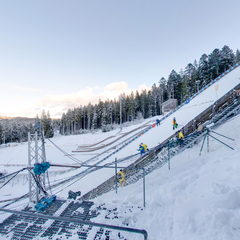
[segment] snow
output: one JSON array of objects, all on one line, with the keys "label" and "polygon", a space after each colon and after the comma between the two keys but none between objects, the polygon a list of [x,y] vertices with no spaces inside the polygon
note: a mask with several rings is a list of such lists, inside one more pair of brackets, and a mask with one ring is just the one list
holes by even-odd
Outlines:
[{"label": "snow", "polygon": [[[149,239],[161,239],[165,240],[170,239],[176,240],[195,239],[193,240],[208,239],[240,239],[240,177],[239,173],[240,167],[239,157],[240,149],[240,117],[238,116],[216,130],[219,133],[235,138],[234,142],[222,138],[218,138],[231,145],[236,149],[234,151],[210,138],[210,153],[205,147],[201,157],[199,155],[201,143],[187,150],[175,157],[171,161],[171,168],[170,172],[166,166],[157,170],[146,176],[146,209],[142,211],[136,208],[143,206],[142,185],[141,181],[121,189],[118,194],[110,192],[94,200],[96,204],[105,204],[107,208],[118,207],[118,212],[122,213],[131,206],[135,206],[135,210],[122,215],[119,220],[114,218],[114,224],[122,225],[127,221],[129,226],[133,227],[146,229],[149,234]],[[101,216],[99,216],[96,222],[102,221]]]},{"label": "snow", "polygon": [[[118,194],[110,192],[94,199],[95,207],[104,203],[108,209],[117,208],[118,219],[110,214],[107,220],[104,214],[100,214],[94,221],[104,223],[128,226],[148,230],[150,240],[161,239],[181,240],[216,239],[240,239],[240,177],[239,173],[240,169],[239,155],[240,151],[240,117],[237,116],[215,130],[236,140],[233,142],[227,139],[218,138],[234,147],[234,151],[210,138],[210,152],[208,153],[205,148],[201,156],[199,156],[200,144],[193,147],[172,158],[170,172],[166,166],[154,171],[146,177],[146,208],[143,209],[143,190],[142,181],[126,187],[119,189]],[[131,126],[125,127],[122,132],[117,129],[111,132],[66,136],[56,136],[51,140],[68,154],[72,154],[75,159],[70,159],[68,155],[61,152],[50,142],[46,141],[46,152],[48,161],[55,164],[73,164],[78,165],[95,156],[97,157],[87,164],[97,163],[105,156],[116,149],[122,141],[140,132],[145,123],[147,127],[162,115]],[[175,117],[180,127],[186,124],[227,92],[240,83],[240,66],[208,88],[170,116],[162,121],[160,126],[153,128],[128,145],[116,154],[104,161],[100,165],[137,153],[137,149],[140,142],[146,143],[150,148],[155,146],[173,134],[171,123],[173,117]],[[116,173],[114,169],[102,169],[79,178],[73,183],[62,184],[52,192],[65,199],[69,190],[80,191],[84,194]],[[0,148],[0,160],[1,170],[9,173],[18,170],[27,165],[28,159],[28,146],[26,142],[15,146]],[[27,172],[22,172],[7,185],[0,190],[0,201],[20,196],[28,192]],[[86,169],[86,168],[75,169],[51,167],[49,171],[50,182],[53,183],[69,177]],[[88,148],[100,148],[90,152],[71,152],[77,149],[84,149],[84,145],[93,145]],[[27,199],[14,205],[14,209],[20,209],[27,203]],[[0,221],[9,215],[0,213]],[[131,162],[121,162],[121,166],[128,166]],[[0,202],[0,206],[5,206],[6,202]]]}]

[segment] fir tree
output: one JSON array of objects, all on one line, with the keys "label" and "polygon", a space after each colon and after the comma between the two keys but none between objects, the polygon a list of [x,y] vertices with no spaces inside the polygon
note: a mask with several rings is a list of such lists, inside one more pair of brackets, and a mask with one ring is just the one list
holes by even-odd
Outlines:
[{"label": "fir tree", "polygon": [[221,72],[223,72],[230,68],[234,63],[235,59],[234,53],[233,52],[229,47],[225,45],[222,49],[221,51],[220,64]]},{"label": "fir tree", "polygon": [[235,63],[240,63],[240,51],[237,49],[235,56]]},{"label": "fir tree", "polygon": [[200,87],[203,87],[210,82],[210,69],[208,60],[208,56],[205,54],[203,54],[200,59],[199,62],[199,66],[198,71],[200,83]]},{"label": "fir tree", "polygon": [[216,77],[220,75],[221,71],[220,73],[220,65],[221,53],[219,49],[214,49],[212,53],[210,54],[208,60],[209,58],[210,74],[210,79],[212,80],[216,78]]},{"label": "fir tree", "polygon": [[48,112],[47,111],[47,115],[43,109],[43,111],[41,117],[41,122],[44,133],[44,136],[48,138],[52,138],[54,135],[53,127],[52,126],[52,121],[50,117],[50,113]]}]

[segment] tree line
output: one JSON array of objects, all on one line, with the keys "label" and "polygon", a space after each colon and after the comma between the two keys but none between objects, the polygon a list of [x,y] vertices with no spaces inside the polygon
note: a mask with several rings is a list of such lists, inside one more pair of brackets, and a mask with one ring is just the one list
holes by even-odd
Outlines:
[{"label": "tree line", "polygon": [[4,119],[0,119],[0,144],[6,144],[12,142],[24,142],[28,140],[28,132],[32,132],[32,133],[40,126],[44,132],[44,135],[49,138],[54,136],[54,125],[56,129],[57,123],[51,120],[50,113],[48,112],[43,111],[40,118],[37,115],[36,118],[22,118]]},{"label": "tree line", "polygon": [[101,129],[105,131],[112,129],[114,125],[120,124],[128,121],[132,121],[138,118],[147,118],[162,114],[162,103],[171,98],[176,98],[179,105],[187,99],[235,64],[240,62],[240,51],[238,50],[235,52],[226,45],[220,49],[216,48],[208,55],[203,53],[198,62],[196,59],[193,63],[189,63],[184,69],[178,72],[173,69],[166,80],[163,76],[157,83],[153,84],[150,90],[144,90],[141,92],[133,92],[129,95],[123,94],[117,99],[104,101],[100,100],[97,104],[92,104],[90,103],[86,106],[82,106],[70,109],[62,115],[60,125],[60,134],[76,134],[88,130]]}]

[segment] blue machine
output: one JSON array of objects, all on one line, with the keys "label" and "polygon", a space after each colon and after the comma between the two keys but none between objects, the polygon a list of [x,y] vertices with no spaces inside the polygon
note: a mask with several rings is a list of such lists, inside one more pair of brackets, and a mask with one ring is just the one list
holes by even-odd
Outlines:
[{"label": "blue machine", "polygon": [[50,163],[48,162],[42,162],[44,163],[40,163],[34,164],[34,166],[33,171],[35,175],[42,175],[40,174],[45,173],[50,166]]},{"label": "blue machine", "polygon": [[35,205],[35,209],[39,212],[43,212],[44,211],[56,200],[56,196],[54,195],[53,195],[49,197],[44,197]]}]

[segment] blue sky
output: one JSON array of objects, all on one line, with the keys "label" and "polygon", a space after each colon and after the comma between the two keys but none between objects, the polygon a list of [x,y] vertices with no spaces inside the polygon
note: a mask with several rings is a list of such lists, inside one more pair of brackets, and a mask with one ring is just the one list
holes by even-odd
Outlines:
[{"label": "blue sky", "polygon": [[0,101],[0,115],[15,116],[34,116],[44,109],[50,111],[51,116],[60,116],[67,108],[86,104],[90,101],[95,102],[100,98],[117,97],[120,93],[151,86],[153,83],[157,83],[162,76],[167,77],[172,69],[179,70],[200,57],[204,53],[209,53],[215,48],[220,48],[227,44],[234,50],[240,47],[239,13],[240,1],[234,0],[225,1],[209,0],[196,1],[192,0],[147,1],[137,0],[84,0],[43,0],[39,1],[27,0],[12,0],[6,1],[0,0],[0,86],[1,90]]}]

